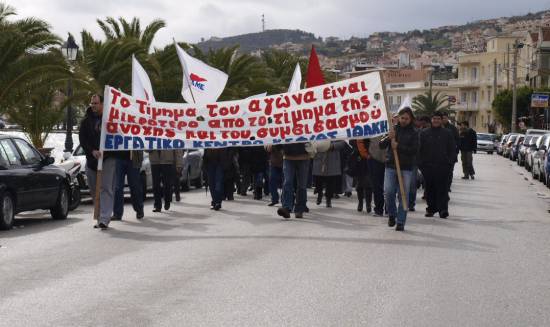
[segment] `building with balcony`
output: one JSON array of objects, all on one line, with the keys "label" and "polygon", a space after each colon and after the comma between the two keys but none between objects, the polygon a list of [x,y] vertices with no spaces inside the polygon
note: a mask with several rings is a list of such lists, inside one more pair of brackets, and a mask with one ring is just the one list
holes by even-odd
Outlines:
[{"label": "building with balcony", "polygon": [[[449,82],[449,86],[457,88],[457,103],[452,108],[456,113],[457,121],[468,121],[471,127],[480,132],[495,131],[497,126],[492,111],[492,102],[498,92],[511,86],[512,71],[508,68],[512,59],[514,43],[519,37],[494,37],[487,41],[485,52],[460,56],[458,60],[458,79]],[[527,71],[518,69],[518,84],[524,83]]]},{"label": "building with balcony", "polygon": [[[386,91],[390,112],[396,113],[403,102],[408,98],[412,102],[416,96],[426,93],[430,88],[430,69],[386,69],[384,72],[384,78],[386,85]],[[454,86],[450,86],[449,80],[432,80],[431,84],[433,93],[439,92],[446,97],[452,97],[456,99],[458,95],[457,90]],[[350,77],[354,77],[383,67],[370,66],[366,69],[361,71],[354,71],[350,73]]]},{"label": "building with balcony", "polygon": [[533,32],[527,33],[521,44],[520,55],[518,66],[518,71],[520,71],[527,76],[529,86],[535,89],[550,87],[550,27],[540,27],[539,29]]}]

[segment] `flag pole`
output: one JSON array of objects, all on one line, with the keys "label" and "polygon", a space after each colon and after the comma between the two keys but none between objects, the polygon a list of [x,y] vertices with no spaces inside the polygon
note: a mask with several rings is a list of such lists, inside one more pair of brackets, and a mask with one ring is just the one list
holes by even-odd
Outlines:
[{"label": "flag pole", "polygon": [[96,174],[95,192],[94,199],[94,212],[93,216],[94,220],[95,220],[99,221],[100,209],[100,191],[102,184],[102,175],[103,157],[103,153],[98,161],[98,164]]},{"label": "flag pole", "polygon": [[100,217],[100,198],[102,182],[102,175],[104,156],[104,147],[106,136],[106,118],[108,113],[105,112],[105,104],[111,104],[109,86],[105,84],[104,93],[103,110],[101,120],[100,139],[100,143],[99,150],[101,154],[100,158],[98,160],[96,175],[96,183],[94,203],[94,209],[93,218],[98,221]]},{"label": "flag pole", "polygon": [[[401,199],[403,209],[406,211],[408,210],[408,198],[405,197],[405,193],[403,179],[400,164],[399,157],[396,149],[392,149],[395,163],[398,180],[399,185],[400,189]],[[384,105],[386,109],[386,113],[388,118],[389,131],[394,131],[394,126],[392,121],[392,117],[387,104],[386,88],[383,71],[379,69],[379,73],[382,86],[383,93]],[[391,141],[390,146],[391,148]]]},{"label": "flag pole", "polygon": [[[192,89],[192,85],[189,80],[185,70],[184,63],[182,62],[181,64],[184,77],[185,78],[187,83],[189,87],[189,90],[193,100],[193,104],[196,104],[196,99],[195,101],[194,95]],[[176,48],[178,45],[176,41],[174,37],[173,40]],[[176,50],[177,52],[177,47]]]}]

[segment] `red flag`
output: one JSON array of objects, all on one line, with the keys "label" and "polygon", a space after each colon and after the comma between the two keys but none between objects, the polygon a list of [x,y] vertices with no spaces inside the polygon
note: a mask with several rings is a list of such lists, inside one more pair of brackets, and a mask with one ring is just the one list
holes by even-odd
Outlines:
[{"label": "red flag", "polygon": [[308,88],[317,86],[322,85],[325,83],[322,71],[319,62],[314,46],[312,45],[309,61],[306,79],[307,87]]}]

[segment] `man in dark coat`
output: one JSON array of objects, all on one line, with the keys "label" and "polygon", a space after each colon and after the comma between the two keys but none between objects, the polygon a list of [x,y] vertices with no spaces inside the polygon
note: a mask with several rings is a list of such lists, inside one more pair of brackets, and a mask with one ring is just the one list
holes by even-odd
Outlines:
[{"label": "man in dark coat", "polygon": [[[459,150],[459,132],[457,127],[449,121],[448,112],[444,111],[442,113],[442,117],[443,127],[451,131],[453,137],[455,142],[456,148],[456,153],[458,156]],[[455,161],[451,166],[450,168],[448,178],[449,176],[449,182],[448,186],[449,192],[451,191],[451,187],[453,179],[454,169],[454,168],[457,161],[456,159]]]},{"label": "man in dark coat", "polygon": [[473,165],[473,153],[476,153],[477,149],[477,133],[473,129],[469,128],[469,124],[466,120],[460,124],[460,148],[463,171],[464,177],[463,175],[462,179],[474,179],[475,171]]},{"label": "man in dark coat", "polygon": [[[418,148],[418,132],[413,125],[414,116],[412,111],[408,106],[399,111],[398,122],[394,130],[390,132],[389,136],[380,141],[380,147],[384,149],[387,148],[387,157],[384,180],[384,188],[385,204],[389,215],[388,226],[392,227],[396,225],[396,231],[404,231],[407,214],[404,203],[408,203],[409,197],[410,185],[412,178],[412,172],[413,168],[416,164]],[[396,150],[400,163],[401,172],[403,183],[404,198],[402,198],[399,185],[397,172],[393,150]],[[399,197],[399,206],[396,208],[395,198]]]},{"label": "man in dark coat", "polygon": [[[94,226],[96,228],[107,229],[110,222],[113,210],[114,201],[115,181],[116,159],[113,153],[99,151],[100,145],[102,116],[103,114],[103,96],[94,93],[91,98],[90,108],[87,109],[86,115],[81,123],[79,131],[79,140],[86,156],[86,170],[87,181],[93,201],[99,201],[100,209],[98,224]],[[101,187],[99,191],[99,199],[96,198],[96,182],[97,178],[98,160],[103,156],[103,164],[101,178]]]},{"label": "man in dark coat", "polygon": [[203,162],[203,166],[207,174],[207,181],[212,200],[211,203],[211,209],[217,211],[221,209],[224,196],[225,185],[224,181],[224,177],[232,171],[234,170],[235,152],[234,148],[214,148],[210,149],[206,149],[204,153]]},{"label": "man in dark coat", "polygon": [[442,219],[449,217],[448,208],[448,203],[449,199],[448,192],[448,177],[449,171],[456,160],[456,145],[451,131],[443,127],[442,120],[442,113],[436,111],[431,120],[432,126],[422,131],[420,135],[419,166],[423,174],[426,188],[426,199],[428,206],[426,210],[426,217],[433,217],[437,211]]}]

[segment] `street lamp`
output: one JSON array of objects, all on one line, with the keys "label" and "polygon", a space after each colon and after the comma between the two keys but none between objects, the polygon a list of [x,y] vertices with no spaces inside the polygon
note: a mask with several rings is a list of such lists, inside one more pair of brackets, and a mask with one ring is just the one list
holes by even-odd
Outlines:
[{"label": "street lamp", "polygon": [[[72,107],[69,100],[67,107],[66,137],[65,142],[65,148],[64,152],[68,152],[72,153],[73,149],[72,131],[73,127],[73,112]],[[69,33],[68,39],[62,46],[61,50],[64,57],[71,63],[75,61],[77,57],[78,51],[78,46],[75,41],[73,36]],[[72,81],[72,77],[69,77],[67,91],[67,95],[69,98],[73,96]]]}]

